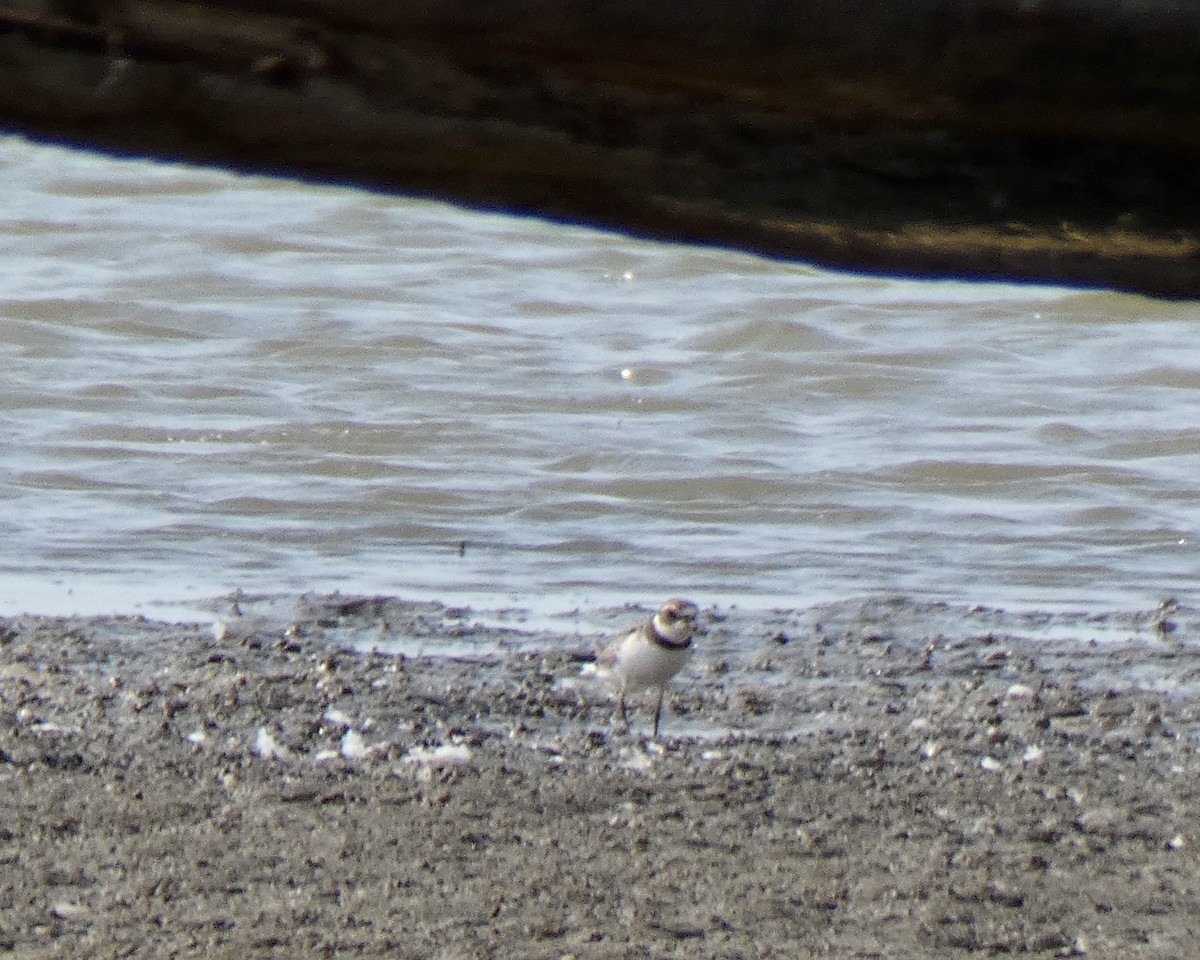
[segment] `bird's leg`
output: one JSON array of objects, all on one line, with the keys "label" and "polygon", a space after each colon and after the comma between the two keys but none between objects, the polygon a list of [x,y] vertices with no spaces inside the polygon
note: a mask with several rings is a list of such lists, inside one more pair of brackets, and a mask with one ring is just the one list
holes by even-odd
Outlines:
[{"label": "bird's leg", "polygon": [[659,730],[662,707],[665,693],[665,686],[660,687],[654,720],[653,735],[656,740],[659,735]]},{"label": "bird's leg", "polygon": [[623,689],[619,698],[619,717],[624,726],[628,729],[629,723],[627,716],[625,697]]}]

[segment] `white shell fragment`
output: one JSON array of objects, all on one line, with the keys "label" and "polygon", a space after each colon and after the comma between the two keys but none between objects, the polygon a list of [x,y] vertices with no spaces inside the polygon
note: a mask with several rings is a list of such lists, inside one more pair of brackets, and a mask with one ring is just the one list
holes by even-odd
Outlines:
[{"label": "white shell fragment", "polygon": [[471,763],[472,755],[470,750],[466,746],[458,745],[443,745],[432,748],[426,748],[418,747],[411,750],[405,758],[404,763],[424,767],[435,770],[459,770],[468,768]]}]

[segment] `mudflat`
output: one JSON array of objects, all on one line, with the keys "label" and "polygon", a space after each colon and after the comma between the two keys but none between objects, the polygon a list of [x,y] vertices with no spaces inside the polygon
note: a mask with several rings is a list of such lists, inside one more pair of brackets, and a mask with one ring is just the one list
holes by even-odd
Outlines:
[{"label": "mudflat", "polygon": [[[962,957],[987,954],[1193,958],[1200,947],[1198,612],[1169,603],[1142,614],[1061,618],[891,600],[772,612],[709,611],[694,665],[671,688],[660,742],[646,740],[647,704],[635,705],[632,732],[613,726],[613,701],[586,670],[595,638],[480,625],[471,611],[385,598],[297,598],[286,622],[229,616],[220,625],[159,623],[141,618],[8,618],[0,624],[0,948],[17,957],[809,957]],[[378,649],[344,643],[348,630],[378,623]]]}]

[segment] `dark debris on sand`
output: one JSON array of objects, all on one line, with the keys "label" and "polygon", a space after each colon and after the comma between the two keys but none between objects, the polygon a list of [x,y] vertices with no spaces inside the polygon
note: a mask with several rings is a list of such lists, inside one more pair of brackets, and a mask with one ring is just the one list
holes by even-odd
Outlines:
[{"label": "dark debris on sand", "polygon": [[[248,618],[219,629],[127,618],[11,618],[0,623],[0,948],[22,958],[234,956],[499,957],[961,957],[983,955],[1194,957],[1200,947],[1200,845],[1193,611],[1174,610],[1176,629],[1155,631],[1147,619],[1077,621],[1081,637],[1039,637],[1040,623],[996,611],[904,603],[856,603],[797,611],[714,614],[695,667],[674,686],[660,744],[633,733],[612,729],[612,700],[580,671],[586,641],[491,628],[432,605],[306,598],[288,627]],[[337,639],[348,622],[387,621],[376,651],[351,649]],[[387,651],[387,631],[426,639],[421,653]],[[477,645],[442,656],[438,642]]]}]

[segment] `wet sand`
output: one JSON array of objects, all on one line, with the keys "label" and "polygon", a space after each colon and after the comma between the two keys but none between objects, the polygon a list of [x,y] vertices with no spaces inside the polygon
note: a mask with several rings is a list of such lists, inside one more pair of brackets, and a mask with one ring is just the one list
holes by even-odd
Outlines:
[{"label": "wet sand", "polygon": [[[647,705],[635,710],[633,734],[612,727],[612,700],[585,673],[594,638],[481,625],[471,611],[378,598],[298,598],[285,618],[225,617],[225,629],[124,618],[15,617],[0,622],[0,947],[19,957],[533,957],[943,957],[1020,953],[1048,956],[1194,957],[1200,941],[1198,690],[1197,611],[1170,606],[1133,615],[1039,616],[883,600],[768,613],[712,610],[695,663],[670,695],[660,744],[644,739]],[[381,650],[352,650],[342,641],[355,632],[377,635]]]}]

